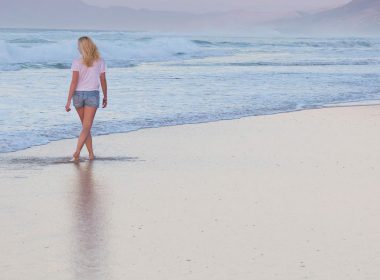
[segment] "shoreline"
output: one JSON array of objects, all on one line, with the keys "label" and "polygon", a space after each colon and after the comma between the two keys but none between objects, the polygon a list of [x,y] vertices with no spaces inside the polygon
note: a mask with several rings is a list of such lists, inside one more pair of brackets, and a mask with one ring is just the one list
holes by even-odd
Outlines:
[{"label": "shoreline", "polygon": [[[380,105],[380,100],[366,100],[362,101],[355,101],[323,105],[319,107],[309,108],[304,108],[288,111],[272,113],[257,115],[250,115],[234,118],[229,118],[216,120],[187,123],[170,125],[166,125],[157,127],[149,127],[139,128],[134,130],[118,132],[114,132],[106,134],[94,135],[93,138],[101,137],[118,134],[126,134],[135,133],[139,131],[152,129],[156,129],[168,127],[173,127],[191,125],[204,124],[220,122],[238,120],[247,118],[251,118],[269,116],[274,116],[284,114],[294,113],[312,110],[320,110],[334,108],[342,108],[359,107],[376,106]],[[26,151],[33,148],[38,147],[45,146],[57,142],[70,140],[77,139],[77,137],[72,138],[67,138],[49,141],[48,143],[36,145],[31,146],[24,149],[14,151],[6,152],[0,152],[0,160],[2,156],[8,156],[15,153]],[[85,145],[83,149],[85,150]]]},{"label": "shoreline", "polygon": [[380,232],[380,207],[378,199],[380,140],[380,105],[316,109],[214,122],[163,127],[94,137],[96,161],[83,161],[78,164],[63,162],[70,154],[76,139],[61,140],[14,153],[3,161],[6,168],[0,168],[0,226],[4,229],[1,233],[0,246],[7,254],[0,257],[3,277],[7,279],[156,279],[202,279],[217,280],[226,278],[239,280],[254,279],[280,280],[285,279],[380,279],[380,245],[378,241]]}]

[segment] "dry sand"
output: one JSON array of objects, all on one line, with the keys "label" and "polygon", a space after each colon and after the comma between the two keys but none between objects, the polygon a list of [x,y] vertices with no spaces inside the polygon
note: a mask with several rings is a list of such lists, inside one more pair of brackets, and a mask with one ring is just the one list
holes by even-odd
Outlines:
[{"label": "dry sand", "polygon": [[18,152],[0,155],[0,249],[0,278],[8,280],[39,279],[131,279],[174,280],[187,279],[206,280],[289,279],[380,279],[380,105],[319,109],[219,122],[148,129],[129,133],[95,137],[94,142],[98,158],[95,162],[67,163],[77,140],[64,140]]}]

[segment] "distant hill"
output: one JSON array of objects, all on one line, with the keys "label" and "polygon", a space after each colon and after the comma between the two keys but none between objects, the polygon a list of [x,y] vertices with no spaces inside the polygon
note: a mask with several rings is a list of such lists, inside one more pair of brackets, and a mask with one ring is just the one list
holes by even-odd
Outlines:
[{"label": "distant hill", "polygon": [[349,3],[341,7],[313,14],[300,15],[299,17],[289,20],[277,21],[274,25],[276,29],[282,33],[298,34],[311,35],[309,34],[320,35],[380,35],[380,0],[354,0]]},{"label": "distant hill", "polygon": [[[154,30],[161,29],[165,30],[176,29],[172,27],[185,28],[186,23],[194,18],[194,15],[188,13],[174,12],[162,12],[143,9],[138,10],[125,7],[116,7],[104,8],[88,5],[79,0],[35,0],[31,1],[5,0],[1,0],[0,19],[0,27],[60,28],[77,29],[112,29],[135,30],[143,30],[147,29]],[[183,27],[179,22],[183,22]]]},{"label": "distant hill", "polygon": [[267,35],[303,35],[307,36],[318,35],[380,35],[380,0],[354,0],[347,4],[337,8],[311,14],[303,12],[285,14],[243,10],[197,14],[185,12],[158,11],[146,9],[134,9],[126,7],[111,7],[107,8],[94,6],[86,4],[80,0],[0,0],[0,27],[84,29],[146,31],[205,33]]},{"label": "distant hill", "polygon": [[139,31],[172,31],[206,33],[212,31],[219,33],[235,33],[238,31],[250,31],[257,23],[273,19],[279,15],[272,15],[251,11],[238,10],[234,11],[197,14],[182,12],[158,11],[146,9],[134,9],[126,7],[111,7],[107,8],[94,6],[83,3],[81,0],[1,0],[0,19],[0,27],[37,28],[93,29],[98,29],[105,30],[109,29]]}]

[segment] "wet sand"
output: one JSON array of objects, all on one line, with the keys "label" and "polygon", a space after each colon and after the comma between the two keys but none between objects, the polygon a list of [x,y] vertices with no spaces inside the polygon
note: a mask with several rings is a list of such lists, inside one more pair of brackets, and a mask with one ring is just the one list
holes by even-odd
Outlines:
[{"label": "wet sand", "polygon": [[0,249],[1,279],[13,280],[29,279],[166,279],[242,279],[380,279],[380,166],[380,105],[318,109],[267,116],[250,117],[237,120],[149,129],[129,133],[95,137],[94,142],[98,159],[92,162],[67,163],[77,140],[63,140],[17,152],[0,155]]}]

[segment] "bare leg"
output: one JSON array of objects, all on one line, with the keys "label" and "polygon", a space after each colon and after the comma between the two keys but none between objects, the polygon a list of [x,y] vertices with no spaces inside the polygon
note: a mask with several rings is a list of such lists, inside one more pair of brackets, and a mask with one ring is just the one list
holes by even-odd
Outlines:
[{"label": "bare leg", "polygon": [[[89,150],[90,158],[92,157],[93,159],[92,138],[90,132],[96,112],[97,108],[93,107],[86,106],[78,110],[80,111],[83,110],[83,118],[81,118],[82,124],[82,130],[79,136],[76,151],[73,156],[75,159],[79,159],[80,153],[83,146],[86,142],[87,149]],[[78,112],[79,116],[81,116],[81,112]]]},{"label": "bare leg", "polygon": [[[89,154],[89,158],[90,160],[94,159],[94,154],[92,144],[92,140],[91,131],[87,138],[85,144],[87,148]],[[79,107],[81,108],[76,108],[76,110],[80,118],[82,124],[83,126],[84,111],[84,107]]]}]

